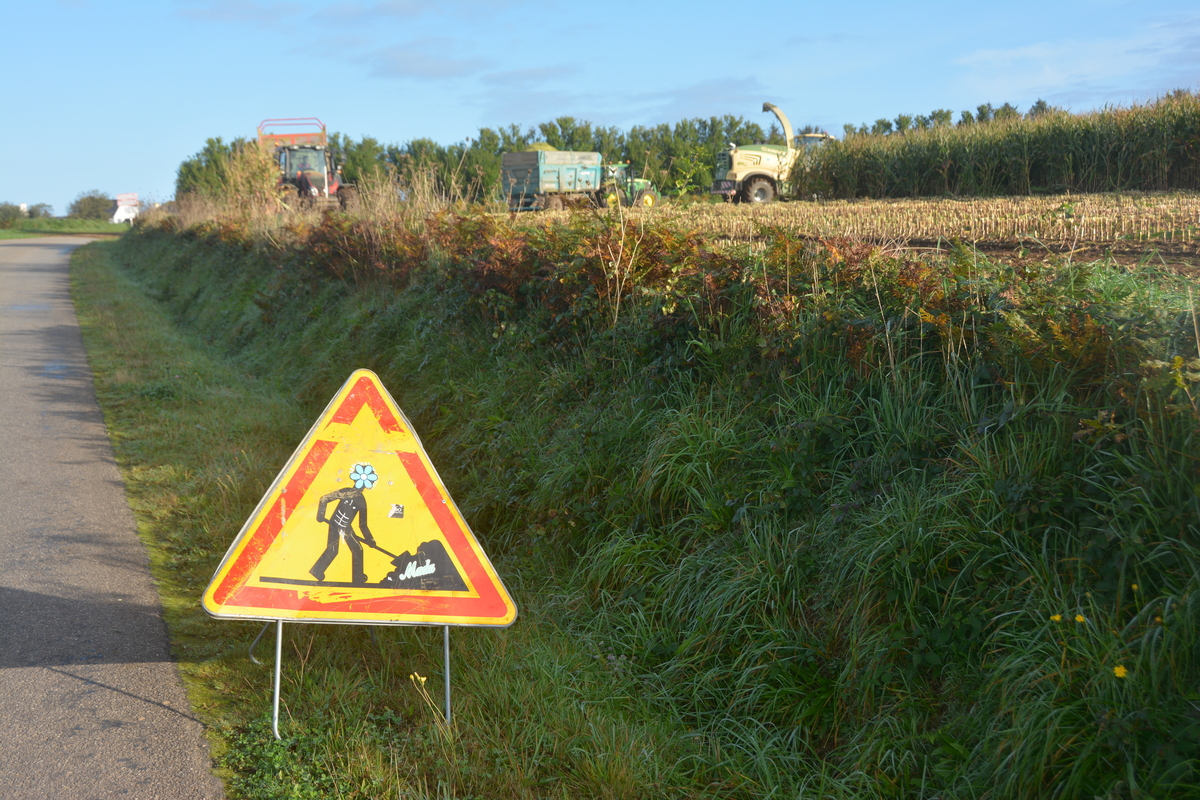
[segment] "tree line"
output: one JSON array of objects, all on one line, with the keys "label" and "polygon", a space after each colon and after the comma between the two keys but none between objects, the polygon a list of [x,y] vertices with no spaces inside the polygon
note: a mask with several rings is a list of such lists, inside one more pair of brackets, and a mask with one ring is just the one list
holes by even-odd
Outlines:
[{"label": "tree line", "polygon": [[23,209],[21,205],[8,202],[0,202],[0,228],[9,227],[17,220],[26,218],[35,219],[52,217],[52,209],[49,204],[41,203],[30,205]]},{"label": "tree line", "polygon": [[[99,190],[88,190],[77,196],[68,206],[67,214],[69,218],[99,220],[108,218],[111,214],[111,209],[114,202],[107,194]],[[45,203],[30,204],[23,209],[20,205],[9,202],[0,202],[0,228],[11,227],[19,219],[48,219],[54,216],[52,205]]]},{"label": "tree line", "polygon": [[[330,135],[329,147],[347,182],[356,184],[377,168],[392,172],[402,181],[418,172],[432,176],[445,195],[475,202],[499,195],[502,154],[547,146],[560,150],[600,152],[607,162],[628,162],[635,174],[653,179],[664,192],[678,194],[705,189],[711,181],[717,153],[727,149],[730,142],[745,144],[760,142],[785,143],[777,125],[767,128],[735,115],[718,117],[686,119],[672,124],[633,127],[627,131],[566,116],[525,129],[516,124],[496,128],[484,127],[474,136],[446,146],[428,138],[417,138],[401,144],[388,144],[368,135],[357,140],[340,132]],[[254,142],[241,137],[227,143],[218,137],[207,139],[202,149],[182,162],[177,172],[176,196],[189,193],[218,194],[226,179],[225,169],[232,154]]]},{"label": "tree line", "polygon": [[[954,126],[953,111],[939,107],[926,115],[902,113],[892,119],[880,118],[870,125],[864,124],[859,125],[847,124],[843,126],[844,137],[869,136],[905,135],[909,132]],[[979,104],[975,110],[962,110],[956,126],[962,127],[993,122],[1009,122],[1023,119],[1034,120],[1049,114],[1064,113],[1062,109],[1039,99],[1024,114],[1013,104],[1007,102],[996,108],[990,103]]]},{"label": "tree line", "polygon": [[[806,197],[883,197],[949,194],[1026,194],[1039,191],[1101,191],[1115,189],[1197,188],[1200,184],[1193,154],[1200,149],[1200,94],[1179,89],[1145,105],[1073,114],[1039,99],[1025,113],[1009,102],[961,111],[957,123],[949,109],[877,119],[873,124],[844,125],[842,140],[827,144],[794,179],[795,191]],[[730,144],[785,143],[777,125],[767,128],[738,116],[726,115],[622,129],[565,116],[534,126],[481,127],[476,135],[446,146],[426,137],[387,144],[369,135],[357,140],[340,132],[330,135],[330,149],[347,183],[354,184],[382,169],[403,183],[420,175],[445,197],[473,201],[498,198],[502,154],[540,147],[601,153],[607,162],[628,162],[634,175],[650,178],[668,195],[705,191],[712,180],[717,154],[727,150]],[[254,142],[241,137],[227,143],[217,136],[179,165],[175,194],[220,194],[231,154]],[[803,126],[796,133],[818,132],[815,126]]]}]

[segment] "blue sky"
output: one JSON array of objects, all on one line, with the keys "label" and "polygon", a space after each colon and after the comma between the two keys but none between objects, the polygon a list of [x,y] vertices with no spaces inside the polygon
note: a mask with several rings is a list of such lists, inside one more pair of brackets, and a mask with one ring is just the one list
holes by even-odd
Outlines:
[{"label": "blue sky", "polygon": [[485,0],[358,2],[351,0],[123,0],[0,0],[0,72],[0,149],[7,163],[0,175],[0,202],[51,203],[58,214],[82,191],[132,192],[160,201],[172,197],[176,168],[209,137],[251,137],[263,117],[318,116],[334,131],[399,143],[424,136],[447,144],[473,137],[481,126],[532,125],[564,115],[621,128],[732,113],[769,125],[761,103],[774,101],[796,125],[817,124],[840,136],[843,125],[947,108],[957,112],[988,102],[1027,108],[1039,98],[1078,111],[1148,100],[1177,87],[1200,87],[1200,7],[1194,0],[945,2],[728,2]]}]

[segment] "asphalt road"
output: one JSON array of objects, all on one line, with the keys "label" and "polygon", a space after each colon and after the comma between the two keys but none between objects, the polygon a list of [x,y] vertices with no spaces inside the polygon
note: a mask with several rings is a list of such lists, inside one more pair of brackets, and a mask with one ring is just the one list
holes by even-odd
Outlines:
[{"label": "asphalt road", "polygon": [[0,241],[0,789],[0,798],[19,800],[85,800],[115,798],[178,800],[221,798],[222,786],[213,774],[201,726],[192,713],[170,653],[158,598],[97,403],[69,291],[67,263],[72,250],[86,241],[72,236]]}]

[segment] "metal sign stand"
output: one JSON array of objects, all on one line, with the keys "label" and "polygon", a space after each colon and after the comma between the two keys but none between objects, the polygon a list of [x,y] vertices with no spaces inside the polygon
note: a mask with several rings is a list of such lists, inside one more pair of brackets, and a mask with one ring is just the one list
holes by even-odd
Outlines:
[{"label": "metal sign stand", "polygon": [[444,673],[445,695],[445,708],[446,724],[449,725],[451,721],[451,695],[450,662],[450,626],[446,625],[444,628]]},{"label": "metal sign stand", "polygon": [[278,619],[277,623],[276,650],[274,672],[273,707],[272,727],[274,735],[277,740],[281,739],[279,732],[278,726],[280,691],[281,651],[282,651],[283,619]]},{"label": "metal sign stand", "polygon": [[[279,714],[283,625],[283,620],[279,618],[276,622],[276,641],[273,683],[273,701],[272,728],[275,739],[281,740],[278,724]],[[449,725],[451,721],[450,631],[450,625],[444,625],[443,632],[445,715],[446,724]],[[253,663],[262,664],[254,655],[254,650],[271,624],[269,620],[263,627],[250,646],[248,656]],[[372,639],[375,633],[372,628]]]},{"label": "metal sign stand", "polygon": [[[272,729],[276,739],[281,740],[278,725],[280,694],[283,620],[279,618],[276,622],[277,629],[275,661],[274,668]],[[258,644],[272,623],[268,620],[250,645],[248,656],[253,663],[261,665],[262,663],[255,657],[254,652]]]}]

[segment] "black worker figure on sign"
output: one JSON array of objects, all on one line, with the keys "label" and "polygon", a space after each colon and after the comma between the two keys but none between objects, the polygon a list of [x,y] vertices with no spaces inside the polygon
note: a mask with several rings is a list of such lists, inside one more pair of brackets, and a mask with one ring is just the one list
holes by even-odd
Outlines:
[{"label": "black worker figure on sign", "polygon": [[[368,582],[364,571],[362,543],[377,549],[376,542],[368,527],[366,499],[363,492],[372,488],[379,478],[371,464],[357,463],[352,466],[349,478],[354,485],[325,494],[320,500],[317,509],[317,522],[328,523],[328,542],[325,550],[309,572],[319,581],[324,581],[327,568],[337,555],[340,545],[344,542],[351,555],[352,563],[352,584],[364,585]],[[336,501],[332,513],[326,516],[327,506]],[[352,525],[356,517],[360,536],[356,535]]]}]

